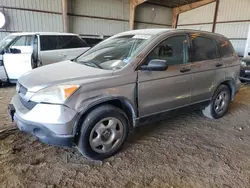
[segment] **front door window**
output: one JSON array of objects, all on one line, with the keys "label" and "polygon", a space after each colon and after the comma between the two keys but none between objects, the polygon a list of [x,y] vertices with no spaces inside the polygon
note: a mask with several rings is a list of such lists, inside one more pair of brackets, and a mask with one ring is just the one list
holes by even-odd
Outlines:
[{"label": "front door window", "polygon": [[33,36],[22,36],[14,42],[10,47],[9,49],[16,49],[20,50],[20,53],[32,53],[33,49],[32,48]]},{"label": "front door window", "polygon": [[174,65],[186,63],[188,62],[188,44],[186,36],[176,36],[167,39],[161,43],[151,52],[147,58],[146,62],[148,63],[150,60],[155,59],[166,60],[168,65]]}]

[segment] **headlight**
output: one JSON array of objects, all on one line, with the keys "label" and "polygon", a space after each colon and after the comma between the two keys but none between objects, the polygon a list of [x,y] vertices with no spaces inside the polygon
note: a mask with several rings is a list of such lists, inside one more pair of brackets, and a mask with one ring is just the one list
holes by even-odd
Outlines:
[{"label": "headlight", "polygon": [[30,100],[34,102],[41,103],[41,102],[46,103],[62,104],[76,91],[79,87],[79,85],[56,85],[58,86],[54,86],[43,89],[39,91],[32,96]]},{"label": "headlight", "polygon": [[16,88],[16,92],[19,93],[20,87],[19,81],[18,83],[17,81]]},{"label": "headlight", "polygon": [[246,67],[247,66],[246,62],[241,61],[241,65],[242,67]]}]

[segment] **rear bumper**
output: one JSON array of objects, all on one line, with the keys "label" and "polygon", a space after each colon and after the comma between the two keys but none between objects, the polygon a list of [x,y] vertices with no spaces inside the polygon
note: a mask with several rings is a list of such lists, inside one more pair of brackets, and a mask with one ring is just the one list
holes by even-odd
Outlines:
[{"label": "rear bumper", "polygon": [[240,74],[240,79],[241,81],[245,81],[249,82],[250,80],[250,67],[241,67]]},{"label": "rear bumper", "polygon": [[240,77],[240,80],[243,81],[250,82],[250,77]]},{"label": "rear bumper", "polygon": [[74,142],[73,128],[76,118],[77,113],[73,110],[65,106],[61,105],[42,104],[38,104],[30,110],[25,107],[20,100],[19,95],[15,95],[12,100],[9,106],[9,112],[15,122],[20,130],[31,134],[37,137],[41,142],[52,145],[67,147],[72,147]]},{"label": "rear bumper", "polygon": [[4,66],[0,66],[0,81],[3,82],[8,82],[8,79]]}]

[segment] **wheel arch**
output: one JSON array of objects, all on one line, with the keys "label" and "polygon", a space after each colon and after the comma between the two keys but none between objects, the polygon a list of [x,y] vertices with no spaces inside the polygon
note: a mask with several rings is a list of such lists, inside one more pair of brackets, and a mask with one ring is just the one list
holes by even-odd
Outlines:
[{"label": "wheel arch", "polygon": [[229,78],[223,81],[219,84],[217,86],[214,92],[215,93],[217,89],[220,85],[225,85],[229,88],[231,97],[231,100],[233,100],[236,92],[236,82],[232,79]]},{"label": "wheel arch", "polygon": [[73,129],[73,135],[77,136],[78,133],[81,127],[81,124],[88,113],[89,113],[94,109],[105,104],[112,105],[124,111],[127,116],[129,120],[129,127],[130,129],[134,127],[135,127],[136,123],[137,113],[137,111],[135,107],[132,102],[128,99],[124,97],[107,97],[100,99],[92,103],[82,110],[81,111],[78,115],[75,123]]}]

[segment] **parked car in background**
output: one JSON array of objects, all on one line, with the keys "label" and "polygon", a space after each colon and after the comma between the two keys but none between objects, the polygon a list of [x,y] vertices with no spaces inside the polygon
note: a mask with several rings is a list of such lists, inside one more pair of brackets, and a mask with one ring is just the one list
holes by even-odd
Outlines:
[{"label": "parked car in background", "polygon": [[83,41],[91,47],[92,47],[104,40],[104,36],[80,36]]},{"label": "parked car in background", "polygon": [[250,54],[249,52],[248,56],[241,59],[241,67],[240,76],[240,80],[243,82],[250,82]]},{"label": "parked car in background", "polygon": [[240,61],[228,39],[221,35],[212,33],[190,30],[146,29],[125,32],[114,36],[100,43],[73,61],[66,61],[36,69],[24,75],[18,80],[17,93],[13,98],[9,107],[9,111],[20,130],[33,134],[43,142],[54,145],[70,147],[76,145],[80,152],[86,157],[97,160],[101,160],[116,154],[124,143],[130,129],[146,122],[154,121],[171,116],[187,110],[200,109],[206,117],[214,119],[221,118],[227,111],[230,103],[239,89],[240,83],[239,79]]},{"label": "parked car in background", "polygon": [[90,48],[79,36],[75,34],[65,33],[43,32],[38,32],[36,33],[14,33],[8,36],[0,42],[0,82],[6,82],[15,83],[20,76],[29,71],[35,68],[45,65],[75,58]]}]

